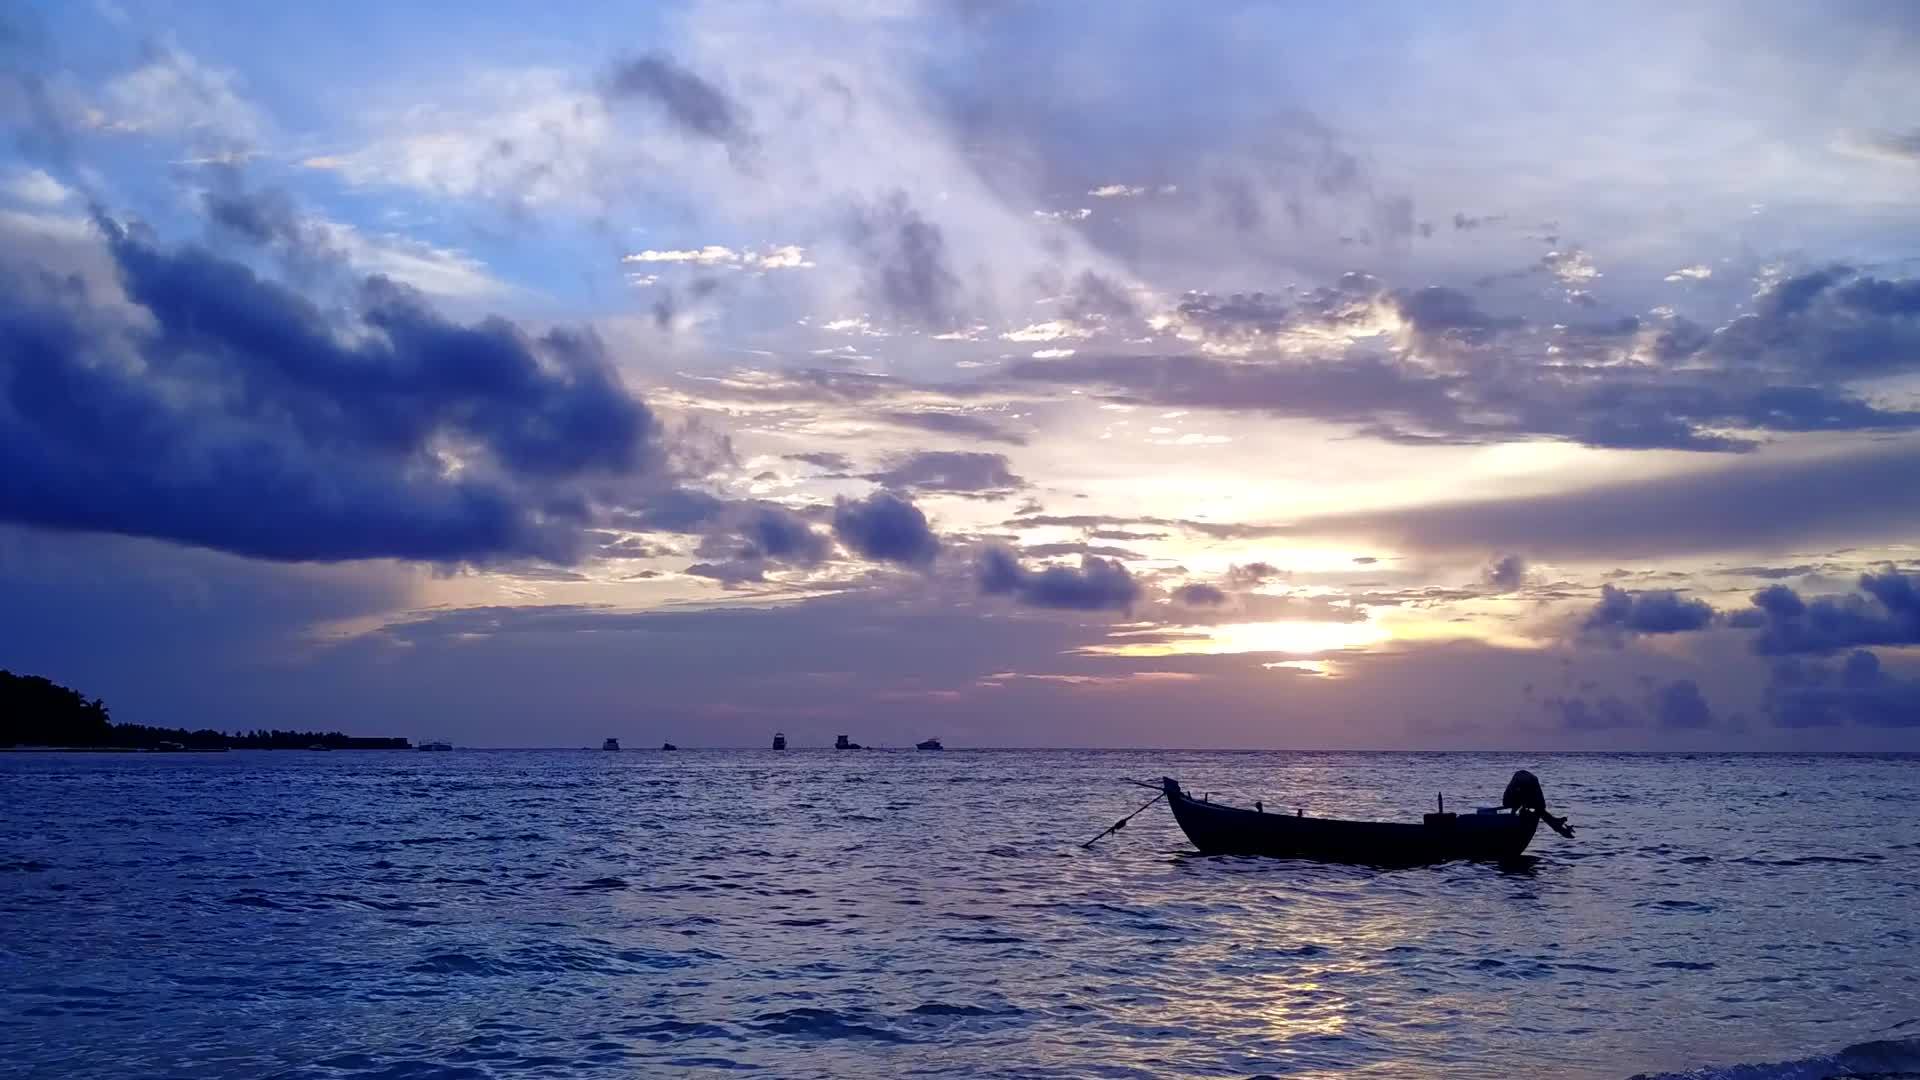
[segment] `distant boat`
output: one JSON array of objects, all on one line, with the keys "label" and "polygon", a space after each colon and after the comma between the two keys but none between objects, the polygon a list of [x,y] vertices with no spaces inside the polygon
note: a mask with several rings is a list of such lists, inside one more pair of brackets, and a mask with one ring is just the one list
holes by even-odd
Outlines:
[{"label": "distant boat", "polygon": [[772,749],[778,751],[784,751],[787,747],[787,743],[786,738],[783,733],[776,732],[772,742]]},{"label": "distant boat", "polygon": [[938,738],[930,738],[923,741],[916,743],[916,750],[926,750],[939,751],[945,749]]},{"label": "distant boat", "polygon": [[617,738],[609,737],[604,740],[600,750],[607,751],[620,751],[621,747]]},{"label": "distant boat", "polygon": [[333,748],[323,743],[315,743],[309,745],[307,749],[311,751],[329,751]]},{"label": "distant boat", "polygon": [[842,734],[837,736],[837,738],[834,749],[839,750],[856,750],[863,749],[862,745],[858,743],[850,742],[848,735]]},{"label": "distant boat", "polygon": [[183,744],[172,741],[160,741],[154,748],[156,752],[183,752],[187,749]]},{"label": "distant boat", "polygon": [[661,750],[664,751],[676,751],[679,747],[669,741],[663,743]]},{"label": "distant boat", "polygon": [[1305,817],[1303,813],[1267,813],[1261,803],[1249,809],[1193,798],[1173,778],[1163,778],[1161,786],[1181,830],[1203,854],[1258,855],[1377,865],[1417,865],[1461,859],[1512,859],[1524,853],[1542,819],[1565,836],[1573,835],[1565,820],[1548,814],[1536,778],[1522,769],[1509,785],[1501,809],[1485,808],[1467,815],[1440,811],[1426,815],[1421,823],[1378,822]]},{"label": "distant boat", "polygon": [[416,749],[420,751],[450,751],[454,748],[449,742],[438,740],[429,740],[419,743]]}]

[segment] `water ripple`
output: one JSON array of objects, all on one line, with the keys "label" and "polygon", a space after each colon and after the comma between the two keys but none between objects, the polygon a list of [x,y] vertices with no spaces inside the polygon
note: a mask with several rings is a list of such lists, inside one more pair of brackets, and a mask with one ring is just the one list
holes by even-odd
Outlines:
[{"label": "water ripple", "polygon": [[[152,1075],[310,1080],[759,1073],[783,1077],[1560,1076],[1594,1080],[1771,1059],[1810,1069],[1895,1058],[1846,1046],[1920,1012],[1912,911],[1920,892],[1920,827],[1885,807],[1914,795],[1913,758],[1464,754],[685,752],[655,753],[0,755],[0,993],[8,1069],[66,1078]],[[1199,789],[1327,814],[1413,818],[1435,790],[1490,800],[1516,767],[1532,768],[1581,829],[1575,842],[1544,834],[1526,861],[1389,870],[1194,856],[1163,811],[1088,849],[1078,843],[1140,803],[1122,776],[1178,774]]]}]

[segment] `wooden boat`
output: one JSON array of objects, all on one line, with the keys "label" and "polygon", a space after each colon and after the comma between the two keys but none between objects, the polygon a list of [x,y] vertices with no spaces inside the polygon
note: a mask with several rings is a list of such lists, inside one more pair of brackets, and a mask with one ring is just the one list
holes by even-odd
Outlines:
[{"label": "wooden boat", "polygon": [[1541,819],[1571,837],[1572,829],[1546,813],[1542,797],[1537,809],[1525,801],[1515,804],[1515,790],[1524,774],[1537,793],[1538,782],[1525,772],[1517,775],[1500,810],[1483,810],[1472,814],[1430,813],[1419,823],[1358,821],[1264,812],[1264,806],[1247,809],[1194,798],[1172,778],[1162,778],[1163,791],[1182,831],[1203,854],[1275,856],[1378,865],[1416,865],[1462,859],[1499,860],[1516,858],[1526,850]]}]

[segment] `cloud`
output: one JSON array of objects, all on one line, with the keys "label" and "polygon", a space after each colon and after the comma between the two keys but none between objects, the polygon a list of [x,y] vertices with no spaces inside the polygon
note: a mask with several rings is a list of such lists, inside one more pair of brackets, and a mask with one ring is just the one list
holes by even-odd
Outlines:
[{"label": "cloud", "polygon": [[1903,165],[1920,165],[1920,128],[1903,132],[1889,131],[1860,131],[1843,133],[1836,143],[1839,149],[1860,156]]},{"label": "cloud", "polygon": [[1543,700],[1542,707],[1568,731],[1606,731],[1640,726],[1639,718],[1634,709],[1618,696],[1604,695],[1590,701],[1582,697],[1550,697]]},{"label": "cloud", "polygon": [[[1160,323],[1176,336],[1202,342],[1202,356],[1091,353],[1082,348],[1072,359],[1016,362],[1005,370],[1010,379],[1104,389],[1125,401],[1301,417],[1351,425],[1373,437],[1409,444],[1479,444],[1547,437],[1602,448],[1736,452],[1754,449],[1763,433],[1920,429],[1920,410],[1861,395],[1851,380],[1920,368],[1920,281],[1874,278],[1841,266],[1776,282],[1754,298],[1755,310],[1711,331],[1668,312],[1596,323],[1546,326],[1490,313],[1467,294],[1446,285],[1394,290],[1365,274],[1347,274],[1334,286],[1296,295],[1188,293]],[[1563,277],[1586,264],[1563,260]]]},{"label": "cloud", "polygon": [[985,498],[1005,497],[1026,486],[1026,482],[1010,470],[1008,458],[1004,454],[961,451],[921,451],[900,458],[884,471],[868,474],[867,478],[889,488],[913,491],[953,493]]},{"label": "cloud", "polygon": [[245,191],[235,170],[215,168],[216,185],[202,194],[202,206],[215,230],[273,252],[299,280],[309,283],[326,276],[378,274],[433,295],[466,298],[498,297],[510,291],[506,285],[492,276],[482,264],[458,251],[438,247],[393,234],[367,234],[352,226],[301,213],[287,193],[277,189]]},{"label": "cloud", "polygon": [[1037,571],[1027,570],[1013,551],[997,544],[984,549],[977,564],[979,586],[985,595],[1011,595],[1017,602],[1033,607],[1089,611],[1130,609],[1138,594],[1138,585],[1120,562],[1084,554],[1079,569],[1051,565]]},{"label": "cloud", "polygon": [[[1452,371],[1358,350],[1336,358],[1275,358],[1252,360],[1187,355],[1082,355],[1069,359],[1017,361],[1005,371],[1014,380],[1106,388],[1121,400],[1163,406],[1249,411],[1352,425],[1365,434],[1396,443],[1477,445],[1543,437],[1611,449],[1676,449],[1713,452],[1752,450],[1755,441],[1731,431],[1899,431],[1920,428],[1920,411],[1880,407],[1842,390],[1810,385],[1764,385],[1739,372],[1679,372],[1593,366],[1555,369],[1493,364]],[[1428,312],[1415,328],[1444,335],[1476,335],[1485,331],[1461,313]]]},{"label": "cloud", "polygon": [[[709,558],[726,558],[729,565],[744,563],[756,568],[752,580],[759,580],[763,563],[772,562],[804,566],[816,566],[832,553],[829,537],[813,528],[808,519],[786,507],[762,500],[723,504],[687,522],[688,528],[703,531],[704,537],[695,554]],[[644,513],[639,520],[646,521]]]},{"label": "cloud", "polygon": [[1482,572],[1482,581],[1491,589],[1497,592],[1511,592],[1517,590],[1524,584],[1528,568],[1526,561],[1522,556],[1515,554],[1507,554],[1492,561]]},{"label": "cloud", "polygon": [[1920,280],[1879,278],[1844,265],[1834,265],[1778,279],[1753,298],[1753,311],[1735,318],[1702,344],[1697,355],[1723,365],[1762,369],[1793,377],[1824,382],[1920,371]]},{"label": "cloud", "polygon": [[764,581],[764,564],[758,560],[742,559],[716,563],[696,563],[688,566],[684,572],[689,575],[714,580],[729,588]]},{"label": "cloud", "polygon": [[612,515],[614,523],[642,530],[687,533],[699,531],[720,518],[732,504],[716,496],[693,489],[675,489],[659,493],[637,508],[625,509]]},{"label": "cloud", "polygon": [[0,185],[0,194],[14,201],[40,207],[58,206],[72,200],[75,194],[73,190],[53,177],[43,170],[31,168],[21,168],[10,171]]},{"label": "cloud", "polygon": [[1829,653],[1861,646],[1920,644],[1920,577],[1892,570],[1864,574],[1858,579],[1859,594],[1821,595],[1806,600],[1786,585],[1772,585],[1752,595],[1752,610],[1738,613],[1733,620],[1736,626],[1758,627],[1753,649],[1764,656],[1805,653]]},{"label": "cloud", "polygon": [[1128,289],[1108,276],[1090,270],[1081,273],[1073,282],[1062,302],[1061,311],[1063,316],[1080,326],[1104,326],[1139,317],[1139,308]]},{"label": "cloud", "polygon": [[1713,713],[1697,683],[1690,679],[1677,679],[1666,684],[1654,695],[1653,714],[1660,727],[1668,729],[1705,729],[1714,725]]},{"label": "cloud", "polygon": [[1028,440],[1024,435],[1009,430],[986,417],[965,413],[924,410],[885,410],[873,415],[878,419],[893,425],[959,436],[983,441],[1025,446]]},{"label": "cloud", "polygon": [[142,65],[109,81],[101,90],[94,126],[111,133],[190,136],[217,153],[245,152],[259,141],[269,129],[265,116],[242,95],[234,73],[206,65],[187,53],[171,47],[151,45]]},{"label": "cloud", "polygon": [[923,513],[908,500],[890,492],[880,491],[863,500],[837,499],[832,522],[833,534],[851,550],[867,558],[923,568],[932,564],[941,546]]},{"label": "cloud", "polygon": [[1215,586],[1203,583],[1188,583],[1174,590],[1172,594],[1174,601],[1182,605],[1197,607],[1215,607],[1225,604],[1229,598],[1226,592]]},{"label": "cloud", "polygon": [[1129,517],[1110,515],[1066,515],[1024,514],[1002,523],[1008,528],[1059,527],[1097,529],[1111,526],[1146,525],[1172,527],[1219,539],[1248,539],[1286,535],[1292,531],[1288,526],[1206,521],[1145,516]]},{"label": "cloud", "polygon": [[647,249],[623,256],[621,261],[626,264],[651,265],[675,265],[757,271],[800,269],[811,269],[816,265],[807,258],[805,249],[797,245],[770,245],[759,251],[734,249],[721,245],[710,244],[699,248],[677,249]]},{"label": "cloud", "polygon": [[1603,585],[1601,598],[1582,623],[1582,629],[1612,634],[1665,634],[1700,630],[1711,624],[1715,612],[1705,601],[1684,597],[1672,590],[1630,592],[1611,585]]},{"label": "cloud", "polygon": [[591,332],[557,328],[535,335],[499,317],[466,326],[442,318],[415,292],[376,276],[359,283],[350,316],[340,317],[240,264],[194,248],[164,251],[117,222],[98,221],[125,300],[27,268],[0,266],[7,283],[0,293],[0,440],[10,470],[0,493],[0,519],[52,528],[149,536],[269,559],[325,561],[382,557],[455,561],[529,556],[564,563],[577,559],[601,484],[658,473],[661,459],[654,416],[622,387],[600,341]]},{"label": "cloud", "polygon": [[668,119],[685,132],[738,148],[751,142],[743,108],[719,88],[662,53],[653,53],[617,63],[606,78],[602,92],[613,102],[640,98],[657,105]]},{"label": "cloud", "polygon": [[1429,286],[1393,294],[1391,300],[1401,317],[1417,331],[1431,338],[1441,335],[1453,335],[1464,341],[1487,341],[1495,331],[1522,326],[1521,319],[1495,317],[1480,308],[1474,298],[1459,290],[1443,286]]},{"label": "cloud", "polygon": [[1903,539],[1920,527],[1920,502],[1895,496],[1909,489],[1920,470],[1920,443],[1906,441],[1853,452],[1801,460],[1754,459],[1682,474],[1535,496],[1446,503],[1410,509],[1330,515],[1298,522],[1294,534],[1361,539],[1408,551],[1476,555],[1489,549],[1522,550],[1537,558],[1613,560],[1730,551],[1783,551],[1822,543],[1847,544]]},{"label": "cloud", "polygon": [[914,208],[905,192],[897,191],[886,198],[856,210],[847,229],[848,240],[861,261],[866,299],[901,321],[921,328],[948,329],[959,323],[959,280],[948,265],[946,239],[940,227],[924,219]]},{"label": "cloud", "polygon": [[1129,400],[1169,406],[1258,411],[1279,415],[1322,419],[1335,422],[1369,423],[1391,414],[1419,416],[1429,425],[1456,426],[1455,406],[1448,392],[1452,379],[1413,372],[1377,355],[1325,361],[1245,362],[1190,355],[1090,355],[1067,359],[1019,361],[1008,366],[1005,373],[1016,380],[1067,385],[1095,385],[1113,388]]},{"label": "cloud", "polygon": [[1227,581],[1238,587],[1247,587],[1260,584],[1272,579],[1286,577],[1285,572],[1270,564],[1262,561],[1231,565],[1227,574]]},{"label": "cloud", "polygon": [[1848,722],[1872,727],[1891,728],[1920,726],[1920,679],[1907,679],[1885,672],[1878,655],[1863,649],[1851,652],[1837,667],[1783,656],[1772,665],[1764,705],[1776,724],[1791,728],[1824,727]]},{"label": "cloud", "polygon": [[846,454],[834,452],[816,451],[784,455],[786,459],[808,464],[832,472],[844,472],[852,468],[852,460]]}]

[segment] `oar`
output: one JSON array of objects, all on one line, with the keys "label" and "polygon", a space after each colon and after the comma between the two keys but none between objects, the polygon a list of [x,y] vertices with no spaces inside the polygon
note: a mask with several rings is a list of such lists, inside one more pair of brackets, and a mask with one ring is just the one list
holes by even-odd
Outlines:
[{"label": "oar", "polygon": [[1101,839],[1125,827],[1127,822],[1165,797],[1165,791],[1161,793],[1080,846],[1084,849]]}]

